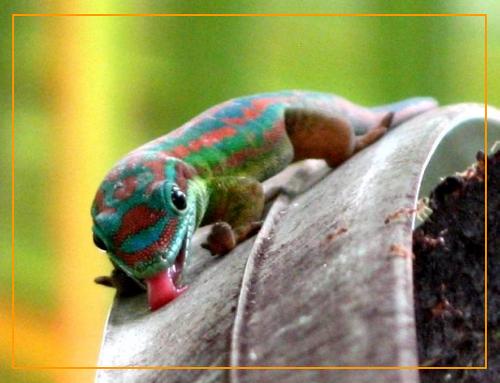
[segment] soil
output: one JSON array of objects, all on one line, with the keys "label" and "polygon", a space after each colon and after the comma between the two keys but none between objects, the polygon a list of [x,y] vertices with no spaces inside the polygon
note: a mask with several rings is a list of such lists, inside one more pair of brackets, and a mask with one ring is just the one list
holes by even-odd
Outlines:
[{"label": "soil", "polygon": [[[460,175],[446,177],[432,192],[429,199],[429,206],[433,212],[423,224],[414,231],[414,270],[416,313],[420,366],[484,366],[485,362],[484,277],[485,248],[484,219],[485,155],[479,151],[476,163]],[[488,259],[487,263],[488,273],[488,370],[420,370],[421,383],[451,382],[456,383],[477,383],[500,382],[500,277],[500,200],[500,150],[487,158],[488,188]]]}]

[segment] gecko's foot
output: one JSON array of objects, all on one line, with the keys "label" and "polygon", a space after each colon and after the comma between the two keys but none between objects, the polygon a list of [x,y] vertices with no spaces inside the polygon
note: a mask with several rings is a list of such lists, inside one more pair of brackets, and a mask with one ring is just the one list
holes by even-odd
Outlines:
[{"label": "gecko's foot", "polygon": [[207,238],[207,241],[200,246],[210,251],[211,255],[223,255],[227,253],[233,249],[236,245],[236,238],[235,234],[233,230],[229,224],[225,222],[218,222],[213,225],[210,233]]},{"label": "gecko's foot", "polygon": [[118,296],[132,296],[144,292],[144,289],[133,280],[127,276],[124,272],[118,269],[114,269],[110,276],[99,276],[94,279],[94,283],[108,287],[116,288]]}]

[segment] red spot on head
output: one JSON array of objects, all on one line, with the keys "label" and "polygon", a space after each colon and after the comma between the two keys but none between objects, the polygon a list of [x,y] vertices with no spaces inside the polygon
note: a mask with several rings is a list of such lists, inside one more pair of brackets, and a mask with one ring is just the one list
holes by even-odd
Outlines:
[{"label": "red spot on head", "polygon": [[162,181],[165,179],[165,162],[162,160],[158,160],[154,161],[151,161],[147,162],[146,161],[144,165],[150,169],[154,177],[153,181],[152,182],[154,183]]},{"label": "red spot on head", "polygon": [[107,174],[106,179],[106,180],[110,181],[114,181],[118,180],[120,175],[120,171],[118,168],[114,168]]},{"label": "red spot on head", "polygon": [[126,178],[122,181],[123,185],[114,192],[114,197],[118,199],[123,200],[129,198],[134,192],[137,186],[137,181],[135,176],[131,176]]},{"label": "red spot on head", "polygon": [[184,192],[186,192],[187,188],[187,182],[189,179],[193,178],[196,173],[196,170],[192,167],[191,166],[184,163],[178,162],[175,167],[176,171],[176,182],[180,189]]},{"label": "red spot on head", "polygon": [[158,160],[154,160],[146,162],[144,164],[151,172],[153,176],[153,180],[148,184],[148,186],[147,190],[150,194],[153,190],[155,185],[164,180],[165,180],[165,162],[162,158]]},{"label": "red spot on head", "polygon": [[237,167],[244,163],[248,158],[255,158],[259,156],[265,151],[265,147],[259,148],[251,148],[243,149],[239,151],[234,153],[226,160],[226,164],[230,167]]}]

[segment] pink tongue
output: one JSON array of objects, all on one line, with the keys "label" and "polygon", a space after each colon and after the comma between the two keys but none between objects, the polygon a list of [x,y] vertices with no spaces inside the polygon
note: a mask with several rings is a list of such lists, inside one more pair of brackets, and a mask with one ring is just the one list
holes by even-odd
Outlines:
[{"label": "pink tongue", "polygon": [[178,289],[173,282],[172,273],[170,269],[165,270],[167,271],[162,271],[151,278],[146,280],[147,287],[148,301],[151,310],[153,311],[163,306],[171,301],[181,294],[186,289],[185,287]]}]

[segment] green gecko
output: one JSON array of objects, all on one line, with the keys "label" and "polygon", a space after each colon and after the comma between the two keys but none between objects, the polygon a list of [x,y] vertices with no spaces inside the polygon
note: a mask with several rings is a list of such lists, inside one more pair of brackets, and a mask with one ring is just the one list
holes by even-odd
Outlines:
[{"label": "green gecko", "polygon": [[[415,98],[376,108],[364,108],[332,94],[302,91],[282,91],[232,99],[209,109],[177,129],[132,151],[114,166],[100,185],[92,206],[93,236],[96,246],[107,252],[113,265],[128,276],[147,288],[149,307],[154,311],[177,297],[186,287],[179,287],[179,278],[188,255],[192,236],[197,226],[214,223],[212,230],[204,246],[213,254],[225,254],[258,230],[264,206],[264,195],[261,182],[283,170],[291,162],[309,158],[324,159],[331,167],[335,167],[382,136],[388,128],[436,106],[436,100],[429,98]],[[95,279],[99,284],[116,284],[109,276]]]}]

